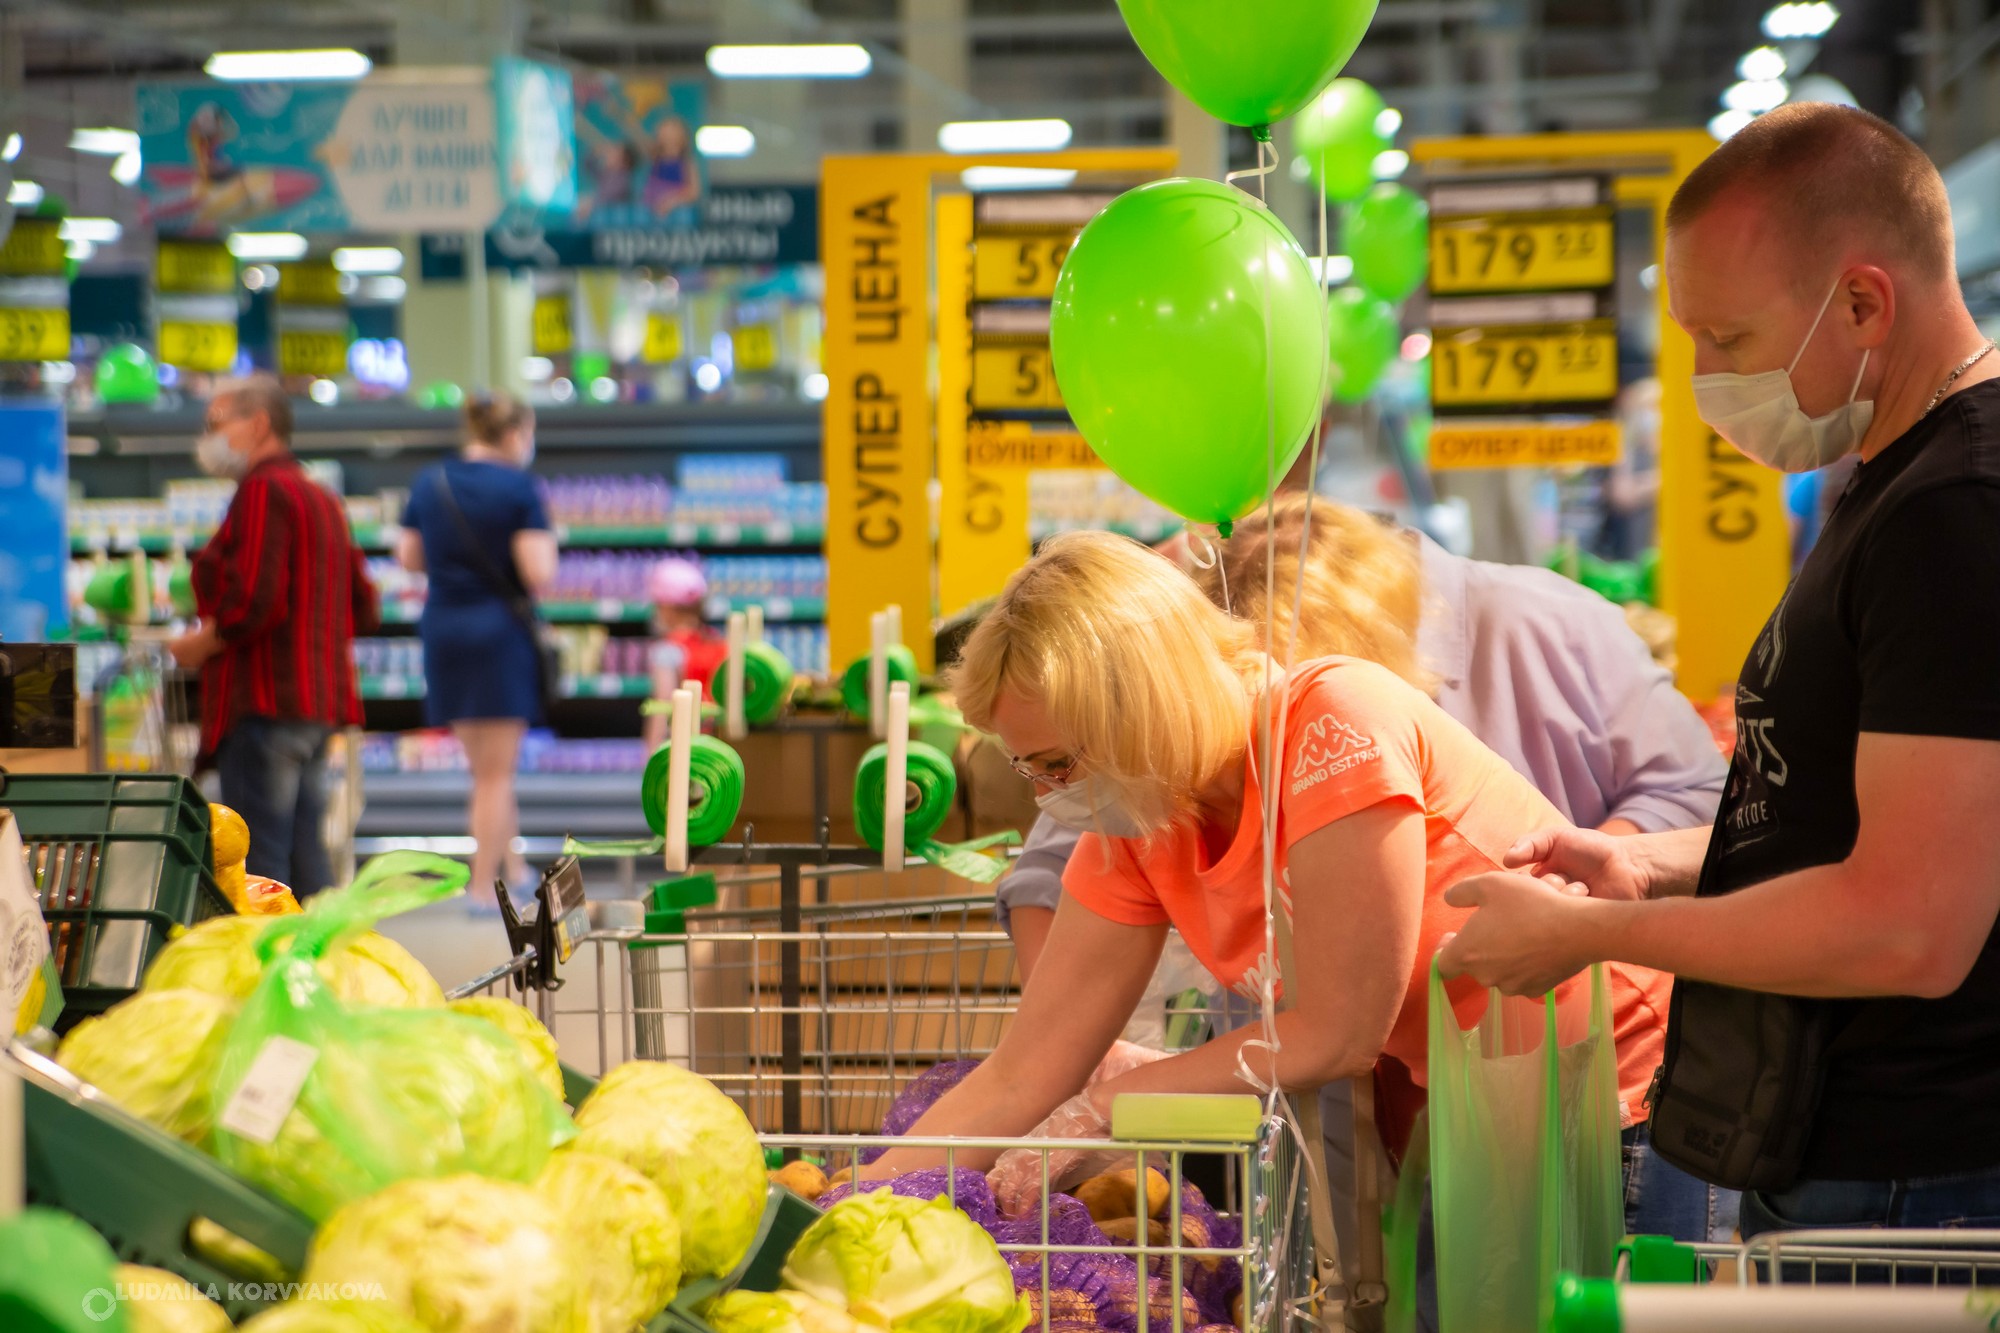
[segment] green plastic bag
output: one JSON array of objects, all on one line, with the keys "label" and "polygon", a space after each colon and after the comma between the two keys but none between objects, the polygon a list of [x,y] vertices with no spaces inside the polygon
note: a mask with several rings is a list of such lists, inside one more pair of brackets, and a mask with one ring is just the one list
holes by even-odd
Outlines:
[{"label": "green plastic bag", "polygon": [[224,1164],[320,1221],[342,1204],[407,1178],[472,1173],[525,1183],[535,1180],[552,1149],[576,1135],[573,1124],[510,1039],[491,1024],[447,1009],[399,1009],[346,1005],[336,998],[314,965],[321,956],[378,921],[460,892],[469,878],[463,865],[423,853],[399,852],[375,858],[349,888],[317,896],[303,915],[281,918],[257,941],[264,974],[242,1009],[221,1055],[216,1090],[215,1154]]},{"label": "green plastic bag", "polygon": [[1509,998],[1490,990],[1486,1011],[1472,1031],[1461,1030],[1434,963],[1430,987],[1428,1108],[1440,1323],[1443,1333],[1535,1333],[1542,1327],[1558,1270],[1608,1278],[1622,1227],[1621,1153],[1616,1061],[1605,979],[1600,965],[1540,999]]}]

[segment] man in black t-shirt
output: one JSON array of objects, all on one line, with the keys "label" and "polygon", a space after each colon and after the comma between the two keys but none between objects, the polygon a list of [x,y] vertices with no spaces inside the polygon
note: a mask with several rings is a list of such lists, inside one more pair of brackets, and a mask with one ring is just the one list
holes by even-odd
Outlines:
[{"label": "man in black t-shirt", "polygon": [[1655,1149],[1716,1183],[1744,1186],[1743,1234],[1813,1226],[2000,1226],[2000,825],[2000,473],[2000,360],[1968,315],[1956,282],[1946,191],[1924,153],[1884,122],[1852,108],[1798,104],[1763,116],[1722,145],[1684,184],[1669,207],[1666,270],[1674,320],[1695,342],[1697,403],[1704,421],[1748,456],[1796,472],[1857,454],[1860,461],[1820,539],[1754,645],[1737,686],[1738,744],[1714,830],[1614,839],[1567,829],[1526,838],[1507,858],[1527,871],[1572,882],[1567,894],[1520,873],[1487,875],[1454,888],[1452,901],[1480,908],[1441,952],[1444,971],[1531,994],[1599,959],[1667,969],[1677,977],[1663,1073],[1650,1100]]}]

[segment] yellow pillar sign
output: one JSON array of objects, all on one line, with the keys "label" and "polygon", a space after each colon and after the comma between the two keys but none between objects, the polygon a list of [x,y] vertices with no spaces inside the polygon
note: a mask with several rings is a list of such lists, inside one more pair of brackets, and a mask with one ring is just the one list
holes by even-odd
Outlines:
[{"label": "yellow pillar sign", "polygon": [[906,640],[922,671],[933,669],[931,508],[932,418],[930,387],[930,167],[924,158],[859,157],[825,159],[820,207],[826,290],[824,445],[828,511],[825,545],[829,571],[828,619],[831,659],[837,667],[869,650],[869,615],[890,603],[902,607]]}]

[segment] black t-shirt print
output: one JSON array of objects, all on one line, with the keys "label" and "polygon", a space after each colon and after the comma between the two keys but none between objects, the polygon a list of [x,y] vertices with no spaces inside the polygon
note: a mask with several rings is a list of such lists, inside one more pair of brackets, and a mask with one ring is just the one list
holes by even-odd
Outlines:
[{"label": "black t-shirt print", "polygon": [[[1698,892],[1707,897],[1848,856],[1859,832],[1853,765],[1862,731],[2000,740],[2000,381],[1988,381],[1955,394],[1855,474],[1801,570],[1753,646],[1737,688],[1737,747]],[[1951,997],[1823,1002],[1836,1036],[1828,1078],[1800,1175],[1812,1179],[1887,1179],[1940,1174],[2000,1164],[2000,944],[1991,932],[1971,974]],[[1682,1041],[1743,1040],[1741,1034],[1688,1031]]]}]

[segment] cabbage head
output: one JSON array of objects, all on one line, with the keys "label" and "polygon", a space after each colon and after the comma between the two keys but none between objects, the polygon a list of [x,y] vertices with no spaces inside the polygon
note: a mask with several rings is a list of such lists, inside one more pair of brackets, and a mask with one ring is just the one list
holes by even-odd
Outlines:
[{"label": "cabbage head", "polygon": [[793,1290],[768,1293],[737,1289],[712,1300],[702,1311],[703,1318],[716,1333],[870,1333],[844,1310]]},{"label": "cabbage head", "polygon": [[263,1311],[238,1326],[237,1333],[426,1333],[423,1327],[406,1314],[381,1302],[363,1301],[342,1301],[326,1302],[295,1300]]},{"label": "cabbage head", "polygon": [[878,1189],[841,1200],[810,1226],[795,1244],[782,1275],[783,1286],[844,1309],[858,1320],[902,1333],[1020,1333],[1031,1318],[1027,1299],[1017,1294],[1012,1274],[991,1235],[943,1196],[924,1201]]},{"label": "cabbage head", "polygon": [[98,1087],[123,1109],[186,1141],[199,1143],[207,1136],[214,1114],[210,1095],[216,1064],[237,1006],[229,1000],[195,990],[173,989],[141,993],[78,1025],[64,1039],[57,1052],[57,1062],[84,1081]]},{"label": "cabbage head", "polygon": [[534,1077],[515,1044],[492,1026],[443,1009],[382,1009],[327,1004],[287,1014],[278,1032],[250,1032],[250,1008],[239,1020],[221,1065],[219,1103],[224,1106],[270,1036],[283,1035],[315,1047],[318,1054],[296,1103],[272,1140],[266,1144],[217,1128],[212,1149],[221,1162],[319,1221],[340,1206],[400,1180],[470,1172],[525,1184],[538,1176],[552,1150],[575,1133],[560,1105]]},{"label": "cabbage head", "polygon": [[533,1189],[547,1201],[553,1223],[566,1231],[585,1257],[584,1279],[603,1333],[623,1333],[653,1318],[666,1304],[679,1286],[681,1267],[681,1233],[664,1194],[654,1182],[616,1160],[586,1152],[567,1150],[554,1153]]},{"label": "cabbage head", "polygon": [[652,1179],[662,1189],[681,1228],[683,1280],[728,1274],[742,1260],[755,1239],[769,1189],[762,1148],[748,1119],[735,1103],[707,1080],[669,1063],[639,1060],[614,1068],[576,1111],[577,1150],[613,1157]]},{"label": "cabbage head", "polygon": [[121,1264],[116,1271],[119,1300],[125,1310],[128,1333],[232,1333],[233,1326],[224,1309],[176,1274],[157,1268]]},{"label": "cabbage head", "polygon": [[[143,990],[190,988],[238,1001],[248,998],[263,973],[254,945],[264,929],[274,923],[298,919],[227,915],[206,920],[172,941],[154,958],[145,975]],[[400,1008],[442,1006],[445,998],[437,982],[404,947],[376,932],[365,932],[335,950],[322,961],[319,968],[337,997],[349,1002]]]},{"label": "cabbage head", "polygon": [[539,1079],[559,1101],[563,1101],[565,1092],[556,1042],[534,1013],[521,1004],[501,997],[480,995],[451,1001],[450,1006],[454,1011],[491,1022],[502,1030],[520,1046],[524,1057]]},{"label": "cabbage head", "polygon": [[405,1181],[339,1209],[315,1235],[302,1280],[308,1284],[380,1284],[382,1299],[370,1302],[410,1318],[430,1333],[492,1333],[495,1329],[525,1333],[599,1333],[581,1280],[582,1256],[540,1197],[528,1186],[467,1175]]}]

